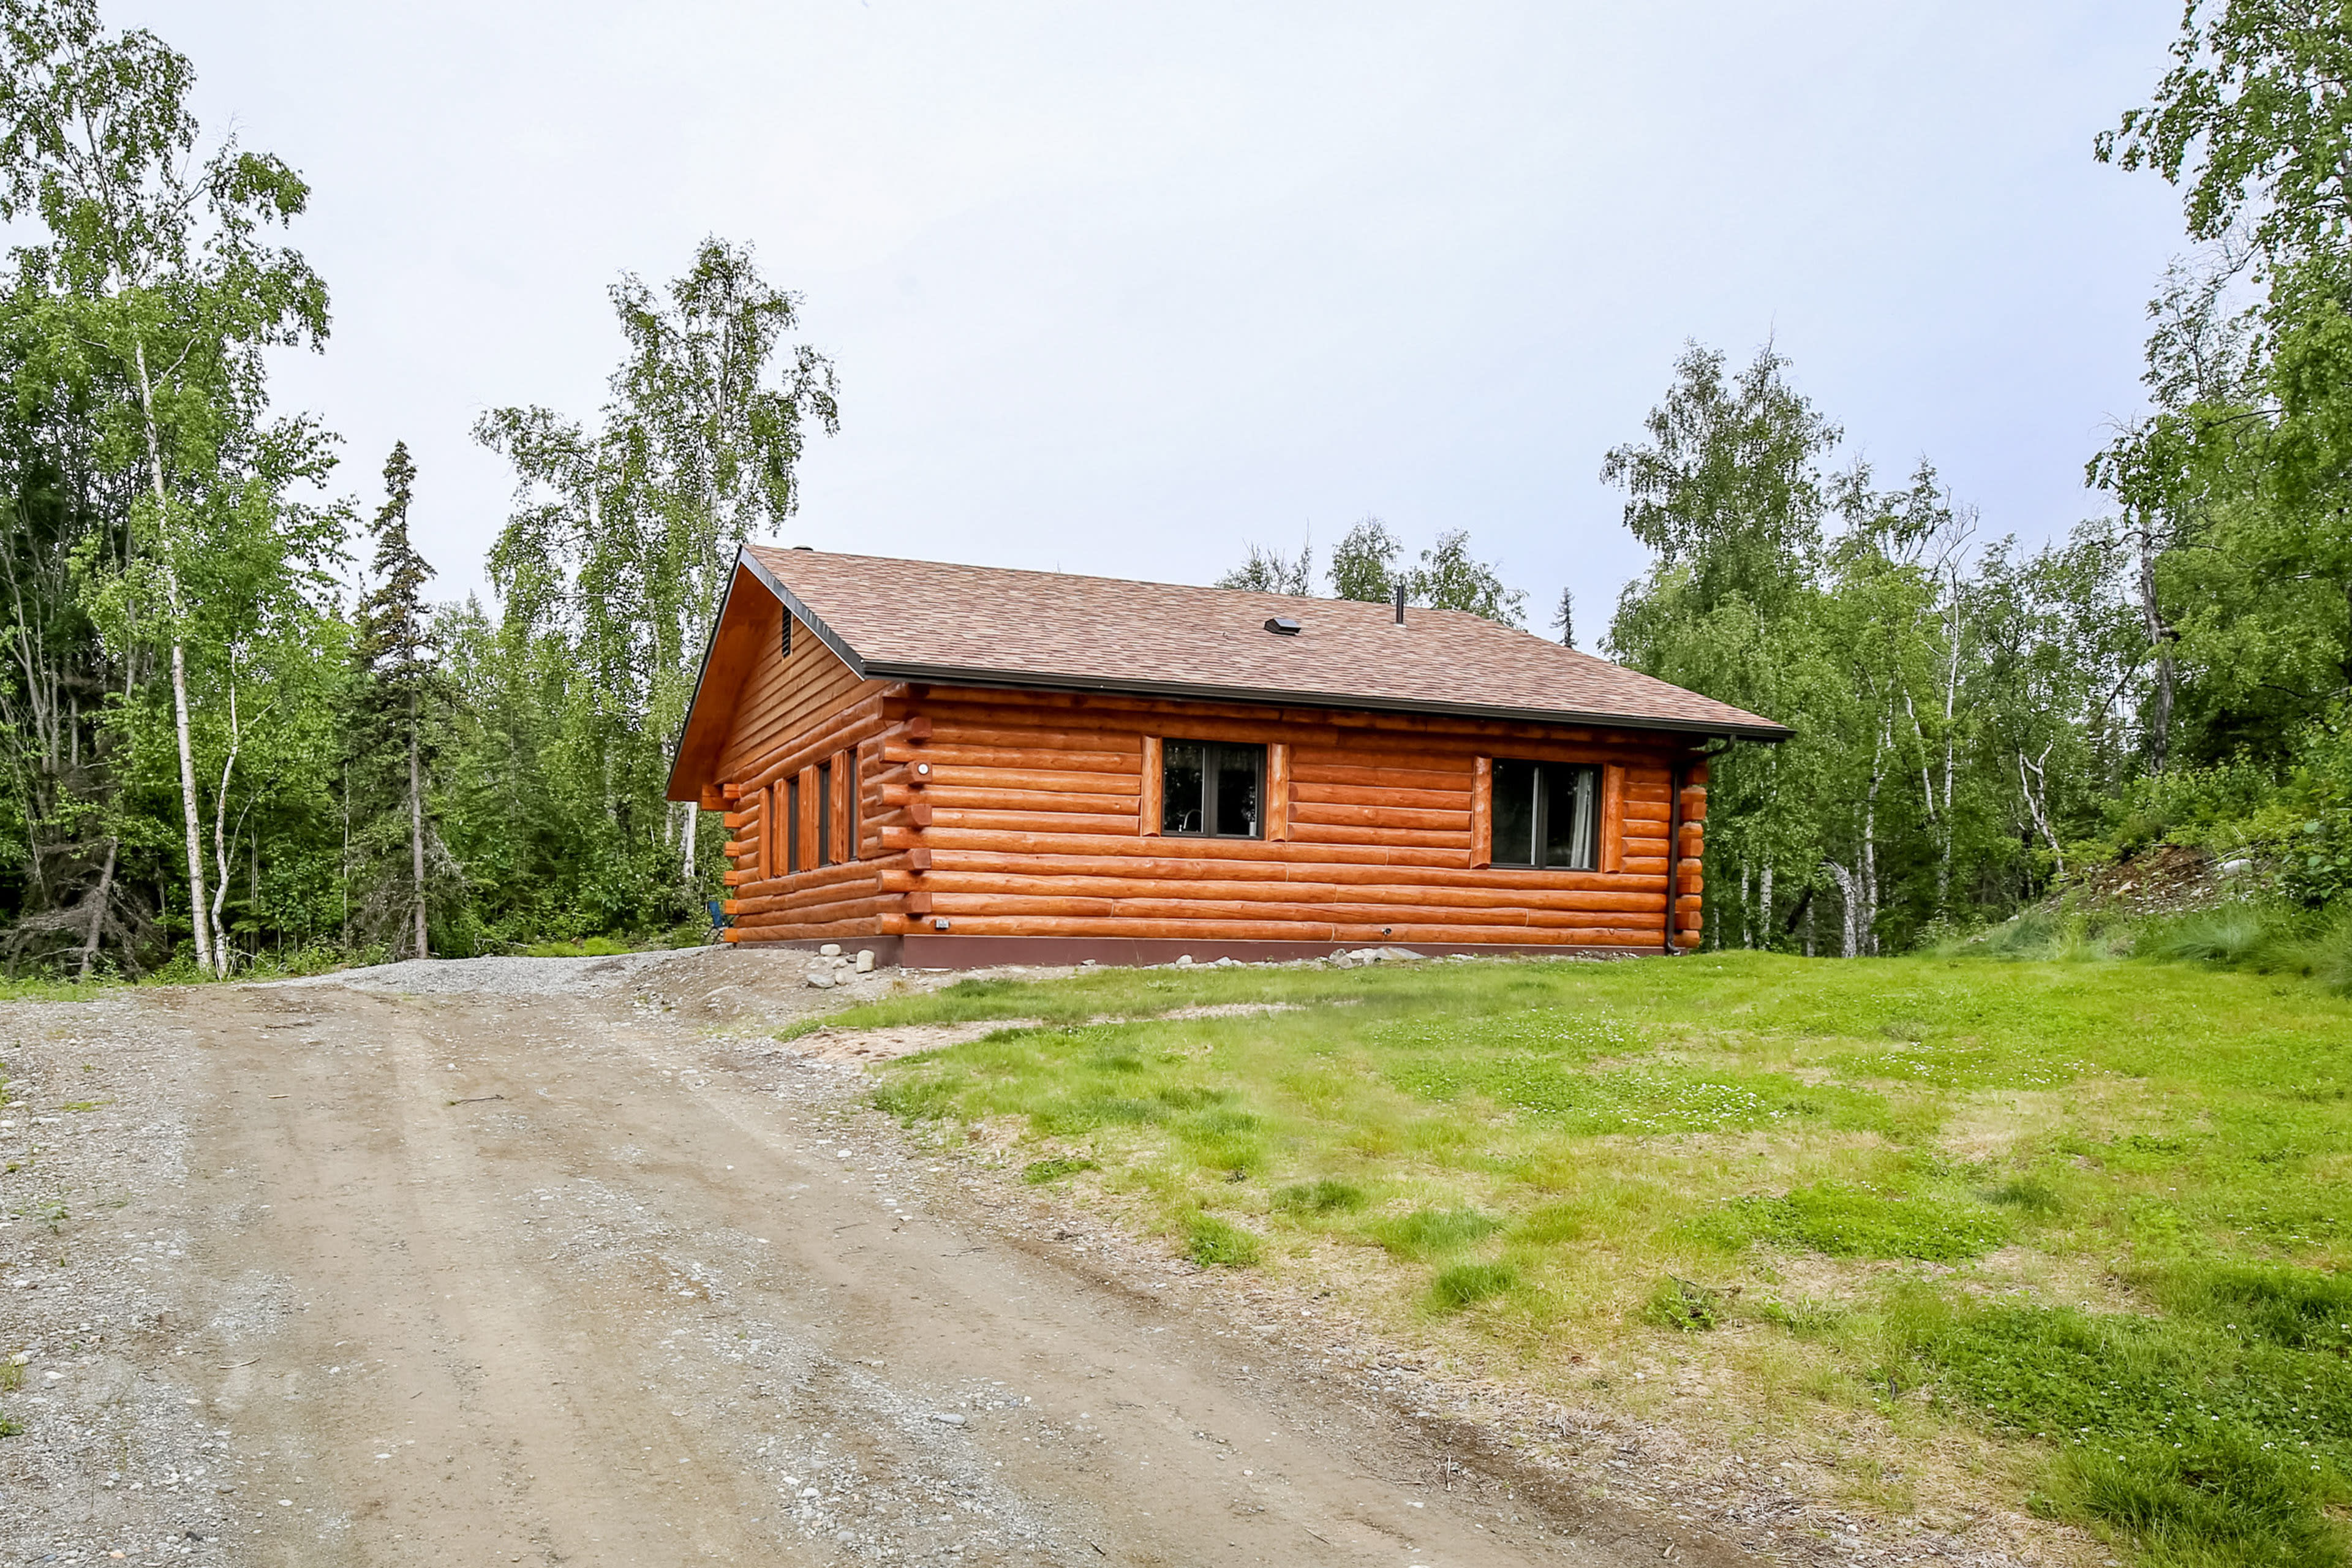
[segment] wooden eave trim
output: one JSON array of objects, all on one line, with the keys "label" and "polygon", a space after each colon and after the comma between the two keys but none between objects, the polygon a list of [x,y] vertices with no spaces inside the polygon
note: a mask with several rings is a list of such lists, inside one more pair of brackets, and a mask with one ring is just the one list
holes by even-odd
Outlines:
[{"label": "wooden eave trim", "polygon": [[741,568],[751,563],[755,574],[766,582],[767,574],[758,569],[747,552],[740,546],[735,569],[729,572],[727,590],[711,622],[692,693],[666,786],[666,798],[671,801],[700,801],[700,786],[682,784],[680,774],[690,743],[696,737],[695,721],[701,706],[704,688],[722,628],[726,626]]},{"label": "wooden eave trim", "polygon": [[1717,737],[1776,744],[1792,738],[1795,731],[1784,726],[1734,725],[1571,710],[1542,710],[1315,692],[1072,676],[1049,676],[901,661],[852,662],[866,677],[987,689],[1102,692],[1192,700],[1242,702],[1283,707],[1395,712],[1540,723],[1570,723],[1705,738]]}]

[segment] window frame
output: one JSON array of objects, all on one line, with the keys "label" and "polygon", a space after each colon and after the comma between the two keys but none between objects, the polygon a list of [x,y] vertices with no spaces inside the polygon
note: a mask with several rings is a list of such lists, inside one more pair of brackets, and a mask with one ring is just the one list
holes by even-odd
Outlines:
[{"label": "window frame", "polygon": [[795,773],[784,781],[785,810],[784,815],[785,875],[795,875],[802,869],[801,816],[801,781]]},{"label": "window frame", "polygon": [[[1489,868],[1500,870],[1575,871],[1599,873],[1605,860],[1605,849],[1601,842],[1606,829],[1605,770],[1599,764],[1498,756],[1492,759],[1488,772],[1487,858]],[[1589,774],[1591,785],[1581,797],[1590,803],[1591,864],[1553,863],[1546,859],[1551,837],[1549,819],[1550,791],[1547,786],[1546,772],[1556,770]],[[1533,770],[1534,786],[1530,826],[1529,861],[1503,859],[1496,830],[1501,816],[1500,796],[1502,771],[1506,766],[1525,766]]]},{"label": "window frame", "polygon": [[833,799],[834,763],[830,758],[818,763],[815,767],[816,814],[815,835],[817,842],[817,868],[833,866]]},{"label": "window frame", "polygon": [[[1268,746],[1262,742],[1231,742],[1173,736],[1160,739],[1160,837],[1217,839],[1246,842],[1265,840],[1267,828]],[[1246,752],[1254,754],[1257,809],[1253,829],[1244,834],[1218,830],[1216,779],[1220,772],[1220,757],[1225,752]],[[1168,776],[1171,747],[1195,746],[1202,747],[1202,827],[1190,830],[1167,826]]]}]

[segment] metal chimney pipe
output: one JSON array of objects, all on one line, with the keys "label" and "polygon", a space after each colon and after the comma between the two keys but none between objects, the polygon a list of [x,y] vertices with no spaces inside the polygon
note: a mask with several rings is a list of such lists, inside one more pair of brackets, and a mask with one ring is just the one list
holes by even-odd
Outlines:
[{"label": "metal chimney pipe", "polygon": [[1401,580],[1395,584],[1393,591],[1393,620],[1395,625],[1402,626],[1405,624],[1406,593],[1406,584]]}]

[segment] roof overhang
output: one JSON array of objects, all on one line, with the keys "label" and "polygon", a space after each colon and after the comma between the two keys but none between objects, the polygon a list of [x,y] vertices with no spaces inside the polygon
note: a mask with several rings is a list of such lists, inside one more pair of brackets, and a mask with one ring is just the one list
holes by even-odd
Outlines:
[{"label": "roof overhang", "polygon": [[757,580],[798,621],[860,678],[1017,690],[1094,691],[1181,700],[1239,702],[1282,707],[1313,707],[1507,721],[1587,725],[1703,740],[1714,738],[1776,744],[1794,737],[1786,726],[1709,723],[1571,710],[1531,709],[1342,695],[1318,691],[1129,679],[863,658],[804,603],[750,549],[739,547],[736,567],[712,629],[668,783],[668,799],[698,799],[698,791],[681,795],[681,775],[694,746],[715,650],[744,573]]}]

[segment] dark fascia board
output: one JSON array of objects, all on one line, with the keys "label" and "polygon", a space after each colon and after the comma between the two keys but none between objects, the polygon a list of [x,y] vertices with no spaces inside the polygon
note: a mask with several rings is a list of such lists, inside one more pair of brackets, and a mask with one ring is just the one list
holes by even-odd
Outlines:
[{"label": "dark fascia board", "polygon": [[862,679],[874,673],[843,638],[818,617],[753,554],[748,549],[741,552],[739,561],[760,579],[794,616],[847,665]]}]

